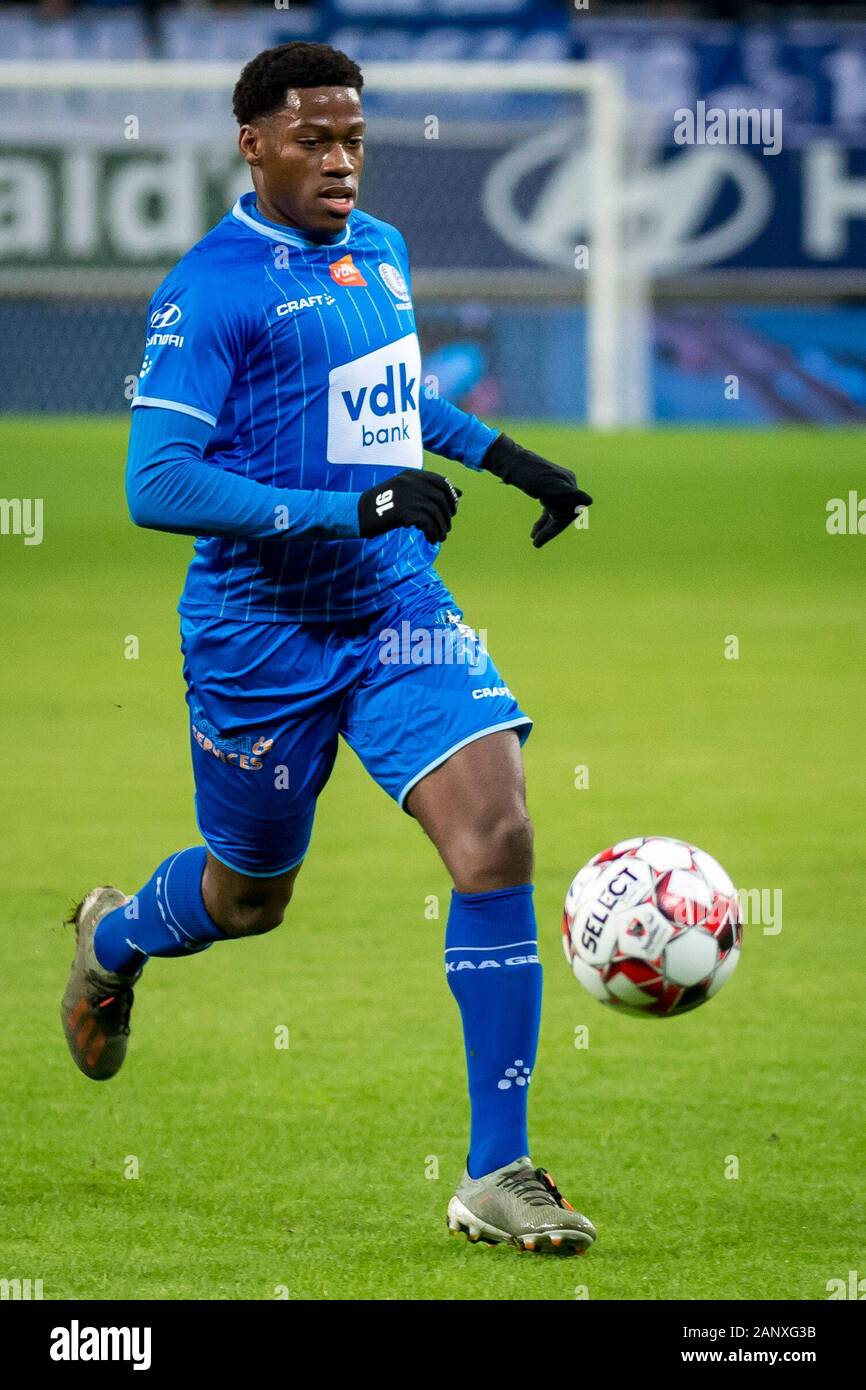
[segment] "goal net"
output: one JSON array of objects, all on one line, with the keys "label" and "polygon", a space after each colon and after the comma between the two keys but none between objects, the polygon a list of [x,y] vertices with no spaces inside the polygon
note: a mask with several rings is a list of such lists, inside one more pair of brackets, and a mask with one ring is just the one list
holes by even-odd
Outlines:
[{"label": "goal net", "polygon": [[[599,429],[641,422],[647,415],[647,334],[642,289],[624,265],[622,200],[625,105],[615,74],[602,64],[381,64],[365,67],[365,109],[370,131],[360,206],[400,227],[409,243],[426,370],[450,399],[478,413],[588,422]],[[131,397],[141,356],[146,302],[171,265],[251,187],[248,169],[238,154],[230,94],[242,63],[0,63],[0,408],[23,413],[120,411]]]}]

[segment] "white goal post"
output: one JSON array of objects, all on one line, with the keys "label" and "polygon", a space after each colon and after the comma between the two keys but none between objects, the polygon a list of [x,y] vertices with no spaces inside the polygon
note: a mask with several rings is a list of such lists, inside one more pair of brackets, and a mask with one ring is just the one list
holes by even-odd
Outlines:
[{"label": "white goal post", "polygon": [[[625,99],[617,72],[603,63],[492,63],[488,62],[406,63],[365,63],[365,91],[373,93],[439,94],[444,93],[583,95],[586,101],[585,128],[590,149],[591,195],[587,200],[589,236],[587,265],[572,272],[574,301],[585,298],[587,317],[587,412],[590,425],[599,430],[643,422],[646,418],[645,347],[635,343],[635,326],[644,316],[635,313],[641,297],[633,285],[626,286],[623,201]],[[4,139],[15,138],[14,106],[11,131],[5,104],[11,93],[33,93],[48,100],[63,93],[232,92],[241,62],[118,61],[0,62],[0,98]],[[563,284],[570,268],[562,267]],[[637,336],[646,336],[643,325]]]}]

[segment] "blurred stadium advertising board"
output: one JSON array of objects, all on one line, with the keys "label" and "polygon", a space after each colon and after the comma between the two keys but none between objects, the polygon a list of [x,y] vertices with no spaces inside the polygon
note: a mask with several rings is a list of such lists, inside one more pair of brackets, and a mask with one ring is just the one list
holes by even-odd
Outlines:
[{"label": "blurred stadium advertising board", "polygon": [[[234,149],[235,126],[227,109],[228,94],[139,93],[21,93],[1,92],[0,181],[5,216],[0,221],[0,268],[165,268],[214,222],[248,184],[248,172]],[[416,270],[438,272],[460,291],[462,271],[508,291],[534,270],[570,274],[576,246],[587,241],[592,217],[590,156],[579,115],[553,119],[542,101],[536,114],[525,101],[522,119],[491,117],[489,99],[476,118],[465,103],[456,118],[442,111],[435,140],[424,138],[425,102],[397,114],[373,114],[365,206],[401,226],[411,242]],[[761,274],[755,291],[772,293],[774,273],[795,271],[809,294],[831,288],[863,293],[866,282],[866,150],[830,133],[767,157],[759,145],[663,145],[632,152],[625,192],[626,210],[635,219],[629,254],[651,276],[679,277],[712,271],[739,272],[731,282],[747,290],[750,270]],[[778,290],[789,294],[793,283],[787,273]],[[458,201],[450,196],[457,184],[465,193]]]},{"label": "blurred stadium advertising board", "polygon": [[[353,54],[372,24],[388,21],[412,44],[448,20],[453,36],[499,26],[518,36],[546,22],[581,60],[608,63],[620,72],[633,106],[625,136],[633,135],[625,197],[635,219],[630,251],[646,274],[669,281],[725,273],[719,291],[790,295],[795,271],[798,293],[823,294],[826,289],[863,293],[866,281],[866,27],[816,22],[773,26],[608,22],[583,16],[569,27],[561,5],[518,0],[332,0],[322,8],[317,35],[348,19],[360,25]],[[0,96],[0,167],[5,214],[0,225],[0,266],[165,267],[216,219],[245,183],[246,172],[232,153],[233,125],[224,94],[137,96],[136,112],[126,112],[121,93],[34,94],[2,92]],[[575,246],[588,237],[587,159],[579,123],[560,121],[554,133],[547,129],[558,109],[503,93],[500,99],[394,102],[370,94],[373,135],[366,199],[370,209],[401,222],[411,240],[416,269],[440,273],[432,283],[443,293],[443,273],[453,271],[455,289],[467,269],[507,289],[533,269],[571,274]],[[124,13],[47,27],[20,11],[0,13],[0,52],[9,58],[145,57],[135,15]],[[167,16],[166,49],[169,58],[235,61],[271,42],[310,28],[310,14],[254,11],[211,17],[206,25],[182,12]],[[778,111],[778,154],[759,144],[680,144],[676,112],[697,110]],[[431,113],[440,121],[435,140],[418,124]],[[447,197],[457,178],[469,194],[457,202]],[[140,124],[133,132],[118,123],[137,112]],[[60,217],[61,200],[74,214]]]},{"label": "blurred stadium advertising board", "polygon": [[[753,418],[860,419],[866,402],[862,381],[866,278],[866,26],[811,22],[753,26],[601,20],[554,4],[507,0],[332,0],[317,11],[240,10],[202,20],[180,10],[165,17],[165,51],[171,61],[222,60],[230,73],[260,47],[295,36],[333,39],[361,59],[532,58],[540,64],[565,53],[614,68],[628,94],[622,201],[627,231],[620,260],[623,278],[653,300],[652,404],[657,417],[715,418],[711,395],[716,347],[737,344],[738,360],[761,363],[765,381],[777,361],[777,386],[754,391],[739,413]],[[576,249],[590,242],[594,213],[591,145],[586,108],[555,93],[399,94],[370,90],[371,142],[363,205],[402,227],[412,247],[416,298],[443,351],[451,344],[465,391],[549,418],[582,418],[587,396],[574,390],[572,364],[587,358]],[[0,285],[7,316],[60,331],[44,297],[54,293],[102,303],[101,317],[131,356],[144,301],[164,272],[248,186],[248,171],[236,155],[227,84],[223,90],[141,92],[0,90]],[[46,25],[15,8],[0,13],[0,51],[9,60],[144,59],[148,51],[137,15],[127,11]],[[562,364],[528,400],[521,342],[553,343]],[[754,109],[769,124],[738,127],[749,139],[710,143],[707,112]],[[107,409],[114,396],[95,383],[90,409]],[[694,127],[683,144],[682,111],[693,113]],[[794,305],[814,312],[809,322],[789,316]]]}]

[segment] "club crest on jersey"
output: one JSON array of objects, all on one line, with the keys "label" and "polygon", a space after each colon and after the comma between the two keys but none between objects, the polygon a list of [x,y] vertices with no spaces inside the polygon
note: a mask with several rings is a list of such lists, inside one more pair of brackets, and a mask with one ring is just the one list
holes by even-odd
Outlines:
[{"label": "club crest on jersey", "polygon": [[361,286],[366,286],[367,282],[359,269],[355,266],[351,252],[340,259],[330,264],[330,275],[337,284],[344,287]]},{"label": "club crest on jersey", "polygon": [[382,281],[390,292],[399,302],[401,308],[411,308],[411,297],[406,280],[399,268],[387,262],[379,264],[378,272]]}]

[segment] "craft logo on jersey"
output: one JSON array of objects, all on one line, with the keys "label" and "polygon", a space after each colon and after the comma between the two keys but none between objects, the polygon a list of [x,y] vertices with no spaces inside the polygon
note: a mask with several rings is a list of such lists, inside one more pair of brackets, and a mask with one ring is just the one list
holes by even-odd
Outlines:
[{"label": "craft logo on jersey", "polygon": [[276,317],[282,317],[289,316],[310,308],[322,305],[331,306],[336,303],[335,298],[329,294],[319,294],[309,296],[296,300],[290,300],[276,306]]},{"label": "craft logo on jersey", "polygon": [[411,297],[406,280],[399,268],[389,263],[381,263],[378,268],[379,276],[392,295],[399,301],[398,305],[399,309],[411,309]]},{"label": "craft logo on jersey", "polygon": [[355,266],[351,253],[330,264],[330,273],[333,280],[339,285],[344,287],[359,286],[366,286],[367,282],[359,269]]},{"label": "craft logo on jersey", "polygon": [[332,370],[329,375],[328,428],[327,459],[332,464],[364,464],[397,468],[421,468],[423,461],[419,408],[420,350],[416,333],[411,333],[396,341]]}]

